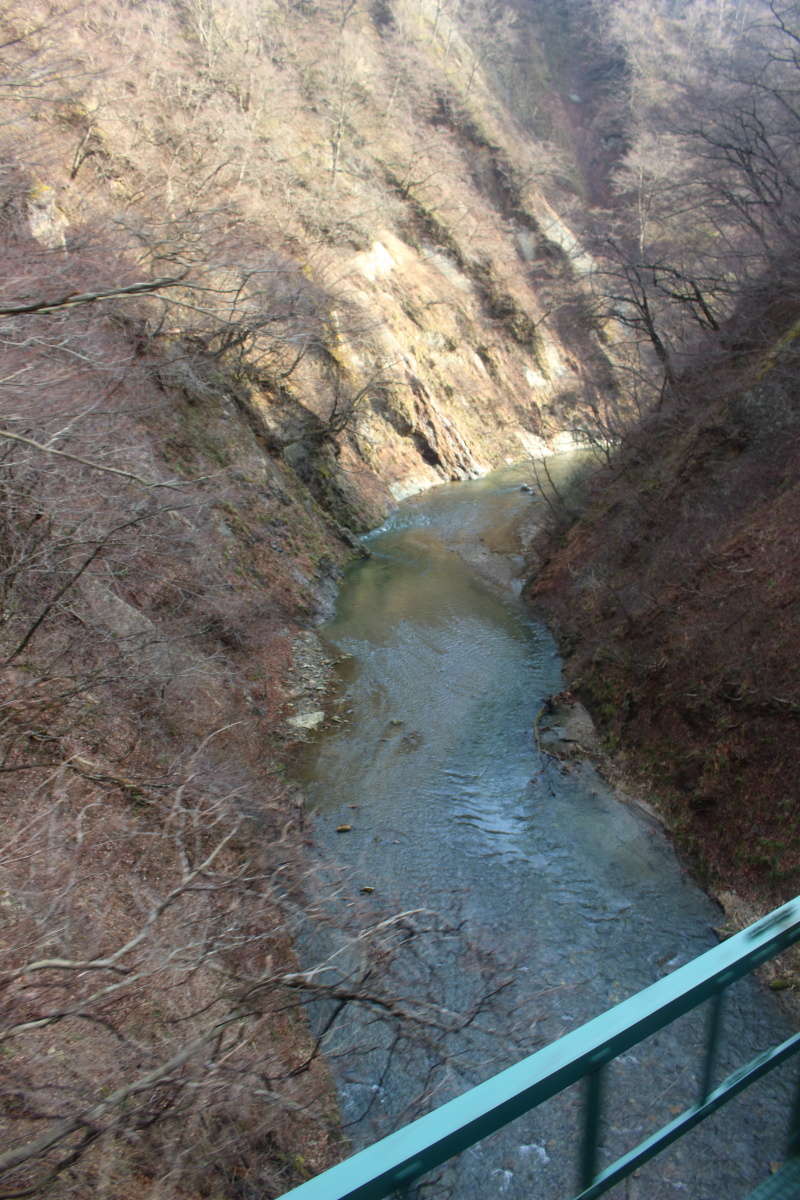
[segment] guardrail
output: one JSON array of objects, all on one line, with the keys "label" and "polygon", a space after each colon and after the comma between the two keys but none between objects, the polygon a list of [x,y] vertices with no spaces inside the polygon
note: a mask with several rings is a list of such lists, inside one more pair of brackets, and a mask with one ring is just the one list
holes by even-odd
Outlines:
[{"label": "guardrail", "polygon": [[[581,1079],[586,1079],[579,1191],[573,1200],[594,1200],[762,1076],[800,1051],[800,1032],[752,1060],[717,1085],[713,1084],[724,992],[734,982],[800,939],[800,897],[548,1046],[284,1195],[283,1200],[378,1200],[409,1187],[413,1181]],[[602,1104],[603,1068],[613,1059],[707,1000],[709,1004],[705,1055],[698,1101],[611,1165],[598,1170],[598,1142]],[[791,1115],[790,1148],[797,1150],[800,1103]]]}]

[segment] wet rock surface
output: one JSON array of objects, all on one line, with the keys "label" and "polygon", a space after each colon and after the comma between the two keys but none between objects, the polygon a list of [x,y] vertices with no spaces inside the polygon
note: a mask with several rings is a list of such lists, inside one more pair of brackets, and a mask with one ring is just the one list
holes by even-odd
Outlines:
[{"label": "wet rock surface", "polygon": [[563,692],[546,700],[534,721],[534,730],[539,750],[559,758],[580,758],[599,752],[600,742],[593,720],[585,707],[570,692]]},{"label": "wet rock surface", "polygon": [[333,658],[314,630],[304,630],[297,635],[292,646],[292,667],[287,686],[288,712],[285,718],[285,724],[292,737],[300,740],[323,723],[326,715],[325,700],[331,685],[334,666]]}]

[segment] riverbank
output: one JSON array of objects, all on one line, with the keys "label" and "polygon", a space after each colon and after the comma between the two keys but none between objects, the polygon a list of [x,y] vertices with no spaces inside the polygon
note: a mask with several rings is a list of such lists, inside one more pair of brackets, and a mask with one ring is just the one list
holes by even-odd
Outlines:
[{"label": "riverbank", "polygon": [[[721,910],[694,885],[653,815],[619,799],[582,755],[568,762],[537,751],[531,726],[538,708],[564,688],[554,641],[512,592],[477,575],[459,547],[514,511],[529,517],[531,497],[511,475],[439,488],[406,502],[368,540],[371,557],[347,570],[335,616],[322,633],[348,665],[340,696],[347,721],[322,727],[305,767],[312,861],[336,864],[337,890],[322,943],[313,943],[307,962],[331,955],[363,983],[379,979],[392,985],[392,1006],[352,1006],[325,1039],[347,1125],[357,1146],[374,1139],[602,1011],[715,943]],[[560,1197],[572,1162],[564,1132],[573,1116],[566,1102],[455,1162],[437,1185],[468,1199],[484,1195],[489,1178],[509,1197]],[[735,1164],[717,1138],[702,1131],[645,1172],[631,1194],[650,1200],[668,1200],[689,1177],[699,1197],[733,1194],[763,1179],[771,1159],[760,1132],[773,1126],[763,1096],[729,1126],[741,1154]],[[646,1131],[654,1118],[653,1076],[657,1074],[668,1103],[693,1102],[702,1027],[622,1064],[608,1136],[610,1153],[630,1147],[630,1129]],[[746,1048],[782,1036],[783,1019],[769,996],[751,980],[733,1012],[719,1070],[733,1069]],[[358,930],[398,929],[402,929],[374,974]],[[392,1021],[397,1010],[413,1012],[412,1028],[402,1035]]]},{"label": "riverbank", "polygon": [[[779,894],[771,884],[764,885],[712,867],[717,850],[713,825],[702,838],[688,836],[678,797],[665,797],[663,772],[653,770],[652,761],[644,760],[635,742],[608,737],[609,723],[594,703],[591,712],[582,704],[580,688],[573,690],[575,635],[591,643],[593,632],[591,622],[576,635],[573,623],[564,636],[564,600],[549,595],[546,582],[540,593],[538,572],[547,572],[552,552],[553,528],[574,503],[576,481],[582,490],[576,509],[591,495],[591,455],[581,452],[548,458],[548,475],[524,462],[502,473],[504,502],[496,506],[480,534],[468,522],[462,530],[450,529],[450,545],[498,594],[523,592],[533,612],[553,621],[565,658],[565,673],[571,687],[548,698],[532,718],[532,734],[540,749],[564,762],[588,758],[621,800],[661,824],[701,887],[721,906],[722,914],[715,928],[722,938],[755,922],[783,900],[790,898],[790,889]],[[800,952],[793,951],[762,968],[761,977],[766,985],[781,993],[795,1020],[800,1018]],[[540,494],[543,485],[559,507],[556,514]],[[537,563],[537,574],[531,575],[531,562]],[[688,753],[675,746],[675,755]],[[601,460],[595,459],[595,469],[601,468]]]}]

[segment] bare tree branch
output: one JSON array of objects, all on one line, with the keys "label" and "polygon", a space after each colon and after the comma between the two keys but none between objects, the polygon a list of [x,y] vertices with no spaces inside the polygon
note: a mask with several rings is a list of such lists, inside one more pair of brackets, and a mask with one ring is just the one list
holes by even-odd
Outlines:
[{"label": "bare tree branch", "polygon": [[43,300],[24,305],[4,306],[0,308],[0,316],[15,316],[40,313],[48,313],[62,309],[106,299],[132,295],[141,295],[180,285],[185,279],[188,272],[184,272],[180,275],[142,282],[122,287],[88,293],[71,293],[53,300]]},{"label": "bare tree branch", "polygon": [[21,443],[41,452],[65,458],[96,470],[127,478],[147,488],[153,488],[164,487],[172,489],[178,489],[188,481],[166,481],[148,480],[132,472],[112,467],[45,445],[34,440],[7,430],[0,430],[0,438]]}]

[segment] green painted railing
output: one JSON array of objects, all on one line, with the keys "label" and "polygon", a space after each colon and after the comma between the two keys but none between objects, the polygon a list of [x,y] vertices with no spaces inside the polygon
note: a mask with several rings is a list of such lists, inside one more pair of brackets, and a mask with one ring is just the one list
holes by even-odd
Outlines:
[{"label": "green painted railing", "polygon": [[[581,1079],[586,1079],[583,1138],[580,1154],[580,1191],[574,1200],[592,1200],[603,1193],[768,1072],[800,1051],[800,1032],[761,1054],[717,1085],[713,1084],[723,993],[734,982],[800,939],[800,897],[548,1046],[284,1195],[286,1200],[380,1200],[408,1187],[413,1181]],[[609,1166],[599,1169],[598,1151],[603,1069],[610,1061],[705,1001],[710,1001],[701,1089],[696,1103]],[[800,1106],[790,1115],[790,1147],[796,1150]]]}]

